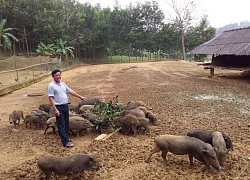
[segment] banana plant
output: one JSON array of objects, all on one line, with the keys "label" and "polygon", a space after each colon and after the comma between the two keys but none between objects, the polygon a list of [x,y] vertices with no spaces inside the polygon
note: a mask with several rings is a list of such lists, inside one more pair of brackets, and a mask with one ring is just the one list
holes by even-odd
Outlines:
[{"label": "banana plant", "polygon": [[[74,48],[70,46],[66,46],[67,41],[63,41],[61,38],[56,41],[55,50],[56,54],[58,54],[62,60],[68,60],[68,54],[69,52],[71,56],[74,57],[73,50]],[[63,58],[65,57],[65,59]]]},{"label": "banana plant", "polygon": [[55,46],[54,44],[50,44],[46,45],[42,42],[41,41],[39,45],[38,43],[38,46],[36,50],[37,54],[44,56],[49,55],[53,55],[54,53],[54,46]]},{"label": "banana plant", "polygon": [[18,42],[18,40],[14,35],[8,32],[13,30],[17,28],[4,28],[5,25],[7,21],[6,19],[2,19],[2,21],[0,23],[0,47],[3,47],[6,53],[7,49],[9,49],[12,53],[12,40],[11,42],[10,38],[17,42]]}]

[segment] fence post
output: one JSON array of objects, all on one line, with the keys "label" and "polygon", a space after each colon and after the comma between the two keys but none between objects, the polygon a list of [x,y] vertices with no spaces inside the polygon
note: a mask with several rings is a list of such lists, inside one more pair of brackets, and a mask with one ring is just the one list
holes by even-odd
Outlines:
[{"label": "fence post", "polygon": [[14,61],[16,72],[16,77],[18,77],[14,80],[19,83],[19,76],[16,63],[16,56],[14,54]]},{"label": "fence post", "polygon": [[34,72],[34,68],[32,66],[33,74],[33,80],[35,77],[34,73],[35,74]]}]

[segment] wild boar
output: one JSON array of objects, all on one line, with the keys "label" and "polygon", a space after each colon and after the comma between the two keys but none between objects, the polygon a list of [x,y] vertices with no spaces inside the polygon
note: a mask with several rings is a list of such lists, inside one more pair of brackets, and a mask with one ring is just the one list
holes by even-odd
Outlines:
[{"label": "wild boar", "polygon": [[98,120],[99,116],[95,114],[91,113],[85,113],[87,114],[82,114],[81,117],[84,117],[82,118],[89,120],[92,124],[97,118]]},{"label": "wild boar", "polygon": [[98,125],[98,128],[97,129],[99,133],[103,133],[103,129],[105,128],[106,129],[111,126],[113,125],[111,120],[108,118],[103,119]]},{"label": "wild boar", "polygon": [[87,128],[91,128],[95,126],[89,121],[81,117],[75,116],[71,116],[73,117],[69,117],[69,132],[73,133],[73,131],[76,131],[78,138],[79,138],[81,132],[82,132],[86,133],[87,129]]},{"label": "wild boar", "polygon": [[95,105],[82,105],[79,110],[79,114],[83,114],[90,113],[93,111],[99,111],[100,110],[100,106],[96,106],[95,108]]},{"label": "wild boar", "polygon": [[216,157],[216,153],[211,145],[202,141],[202,140],[192,137],[186,136],[164,135],[157,135],[154,141],[155,143],[155,148],[150,151],[149,155],[146,160],[146,162],[149,162],[151,158],[152,154],[153,154],[160,151],[162,152],[162,157],[166,166],[167,165],[169,164],[166,158],[167,153],[170,152],[177,155],[189,155],[189,160],[191,165],[193,165],[193,157],[200,161],[209,169],[210,169],[210,165],[211,165],[218,170],[222,170]]},{"label": "wild boar", "polygon": [[49,104],[43,104],[39,105],[39,108],[38,109],[45,112],[49,113],[50,109],[52,106]]},{"label": "wild boar", "polygon": [[127,134],[125,133],[129,134],[132,133],[134,136],[139,128],[139,121],[136,116],[135,116],[131,114],[128,114],[123,117],[118,117],[114,119],[114,123],[117,127],[121,127],[121,130],[122,134]]},{"label": "wild boar", "polygon": [[44,134],[47,134],[47,130],[50,128],[54,129],[53,130],[53,132],[54,134],[57,127],[56,118],[57,117],[53,117],[49,118],[46,122],[46,126]]},{"label": "wild boar", "polygon": [[125,116],[129,114],[131,114],[137,117],[146,117],[145,114],[141,109],[135,108],[136,109],[122,110],[124,111],[120,112],[120,116]]},{"label": "wild boar", "polygon": [[[79,134],[84,131],[86,133],[87,128],[90,128],[94,126],[94,125],[87,120],[81,117],[77,116],[70,116],[69,119],[69,132],[73,133],[73,131],[77,131],[76,132],[79,138]],[[46,122],[46,127],[44,133],[45,134],[46,134],[48,129],[51,128],[53,129],[53,133],[55,133],[56,127],[57,129],[56,117],[50,117]]]},{"label": "wild boar", "polygon": [[217,149],[217,152],[216,150],[218,160],[221,167],[223,168],[229,151],[226,147],[226,145],[225,141],[221,132],[217,131],[216,131],[212,133],[213,138],[212,141],[213,147]]},{"label": "wild boar", "polygon": [[148,118],[151,124],[156,125],[157,125],[157,119],[156,115],[151,112],[152,111],[147,111],[146,116],[146,118]]},{"label": "wild boar", "polygon": [[139,123],[139,131],[142,130],[143,130],[143,132],[149,131],[149,122],[150,124],[149,119],[142,117],[138,117]]},{"label": "wild boar", "polygon": [[[194,137],[195,137],[202,140],[203,141],[212,145],[213,146],[212,140],[213,136],[213,133],[216,131],[210,130],[194,129],[191,130],[187,132],[187,136]],[[226,144],[226,148],[232,150],[233,152],[234,148],[232,142],[228,135],[227,135],[222,132],[222,134]]]},{"label": "wild boar", "polygon": [[134,109],[140,106],[146,107],[147,108],[146,104],[142,101],[131,101],[127,103],[126,108],[127,109]]},{"label": "wild boar", "polygon": [[55,117],[55,113],[53,107],[51,105],[49,112],[49,114],[53,117]]},{"label": "wild boar", "polygon": [[[70,111],[69,109],[69,116],[81,116],[81,115],[74,112],[75,111]],[[51,107],[49,113],[49,114],[51,117],[55,117],[55,113],[54,112],[53,107]]]},{"label": "wild boar", "polygon": [[33,114],[38,116],[42,116],[42,115],[46,117],[46,119],[50,119],[48,118],[52,117],[50,114],[44,111],[37,109],[33,109],[35,110],[32,110],[31,114]]},{"label": "wild boar", "polygon": [[143,111],[145,115],[146,115],[148,111],[146,107],[142,106],[138,106],[137,109],[139,109]]},{"label": "wild boar", "polygon": [[78,108],[79,110],[81,106],[86,105],[93,105],[100,104],[103,102],[98,98],[90,98],[84,101],[79,102],[78,104]]},{"label": "wild boar", "polygon": [[30,129],[32,124],[36,127],[34,128],[42,127],[46,124],[47,118],[46,119],[45,115],[38,115],[40,116],[33,114],[27,114],[25,117],[25,121],[26,127],[27,129],[29,123]]},{"label": "wild boar", "polygon": [[69,111],[75,113],[79,113],[78,110],[78,106],[77,108],[78,104],[68,104]]},{"label": "wild boar", "polygon": [[66,157],[60,157],[48,154],[39,158],[37,164],[39,168],[39,174],[37,175],[37,179],[39,179],[44,173],[46,177],[46,180],[50,180],[52,172],[59,175],[70,175],[68,174],[73,173],[75,174],[80,172],[84,177],[85,180],[86,178],[84,172],[86,170],[90,170],[95,169],[97,170],[102,167],[98,160],[97,160],[90,154],[77,154]]},{"label": "wild boar", "polygon": [[21,117],[24,121],[23,111],[19,110],[15,110],[10,114],[9,115],[9,120],[10,124],[14,123],[14,127],[15,126],[20,124],[20,121]]}]

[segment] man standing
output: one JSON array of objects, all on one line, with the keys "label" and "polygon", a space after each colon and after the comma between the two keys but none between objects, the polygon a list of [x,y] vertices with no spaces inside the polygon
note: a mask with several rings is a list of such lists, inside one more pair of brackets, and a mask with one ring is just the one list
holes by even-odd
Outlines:
[{"label": "man standing", "polygon": [[79,98],[84,101],[86,98],[82,96],[81,96],[74,91],[69,88],[65,83],[61,81],[61,71],[58,69],[52,71],[52,76],[54,80],[49,84],[48,89],[48,93],[49,101],[51,105],[52,106],[56,116],[56,121],[60,138],[63,145],[64,146],[69,147],[73,147],[73,145],[68,137],[69,125],[69,115],[68,102],[68,98],[67,94],[69,93],[74,96]]}]

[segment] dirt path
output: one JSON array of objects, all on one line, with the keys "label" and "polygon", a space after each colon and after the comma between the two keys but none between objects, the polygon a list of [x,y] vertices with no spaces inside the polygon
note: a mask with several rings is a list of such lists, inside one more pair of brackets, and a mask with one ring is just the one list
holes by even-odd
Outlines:
[{"label": "dirt path", "polygon": [[[104,142],[97,142],[92,140],[100,134],[89,131],[87,135],[78,138],[73,136],[75,146],[71,149],[62,147],[58,136],[53,134],[43,135],[44,129],[37,130],[28,128],[22,123],[19,127],[15,128],[8,122],[8,115],[14,110],[23,110],[25,115],[43,103],[48,103],[46,91],[48,85],[52,80],[51,76],[42,81],[4,96],[0,98],[0,123],[1,141],[0,146],[1,150],[0,179],[34,179],[37,171],[36,160],[40,155],[48,153],[63,156],[78,153],[92,152],[104,165],[102,169],[96,172],[89,172],[88,179],[102,180],[107,179],[120,179],[124,180],[131,179],[229,179],[229,177],[243,179],[249,179],[249,173],[250,141],[249,137],[250,133],[249,121],[250,109],[250,81],[248,77],[239,76],[239,72],[233,71],[215,71],[215,78],[208,78],[209,72],[194,63],[182,61],[164,61],[160,62],[151,62],[82,66],[63,72],[62,79],[74,90],[87,97],[97,97],[106,102],[118,95],[118,99],[124,104],[132,100],[141,100],[153,108],[152,112],[156,114],[159,122],[158,126],[150,126],[150,133],[139,134],[134,137],[117,134]],[[168,154],[168,159],[171,165],[167,167],[163,165],[160,153],[153,155],[150,163],[144,163],[150,149],[153,147],[153,137],[159,134],[185,135],[187,131],[194,128],[210,129],[222,131],[230,136],[236,149],[230,152],[224,170],[220,172],[214,171],[210,172],[206,171],[204,165],[197,161],[193,167],[189,166],[188,157]],[[44,92],[43,96],[30,97],[26,95],[33,92]],[[80,179],[80,176],[61,176],[60,179]],[[74,97],[69,96],[69,100],[73,105],[80,101]]]}]

